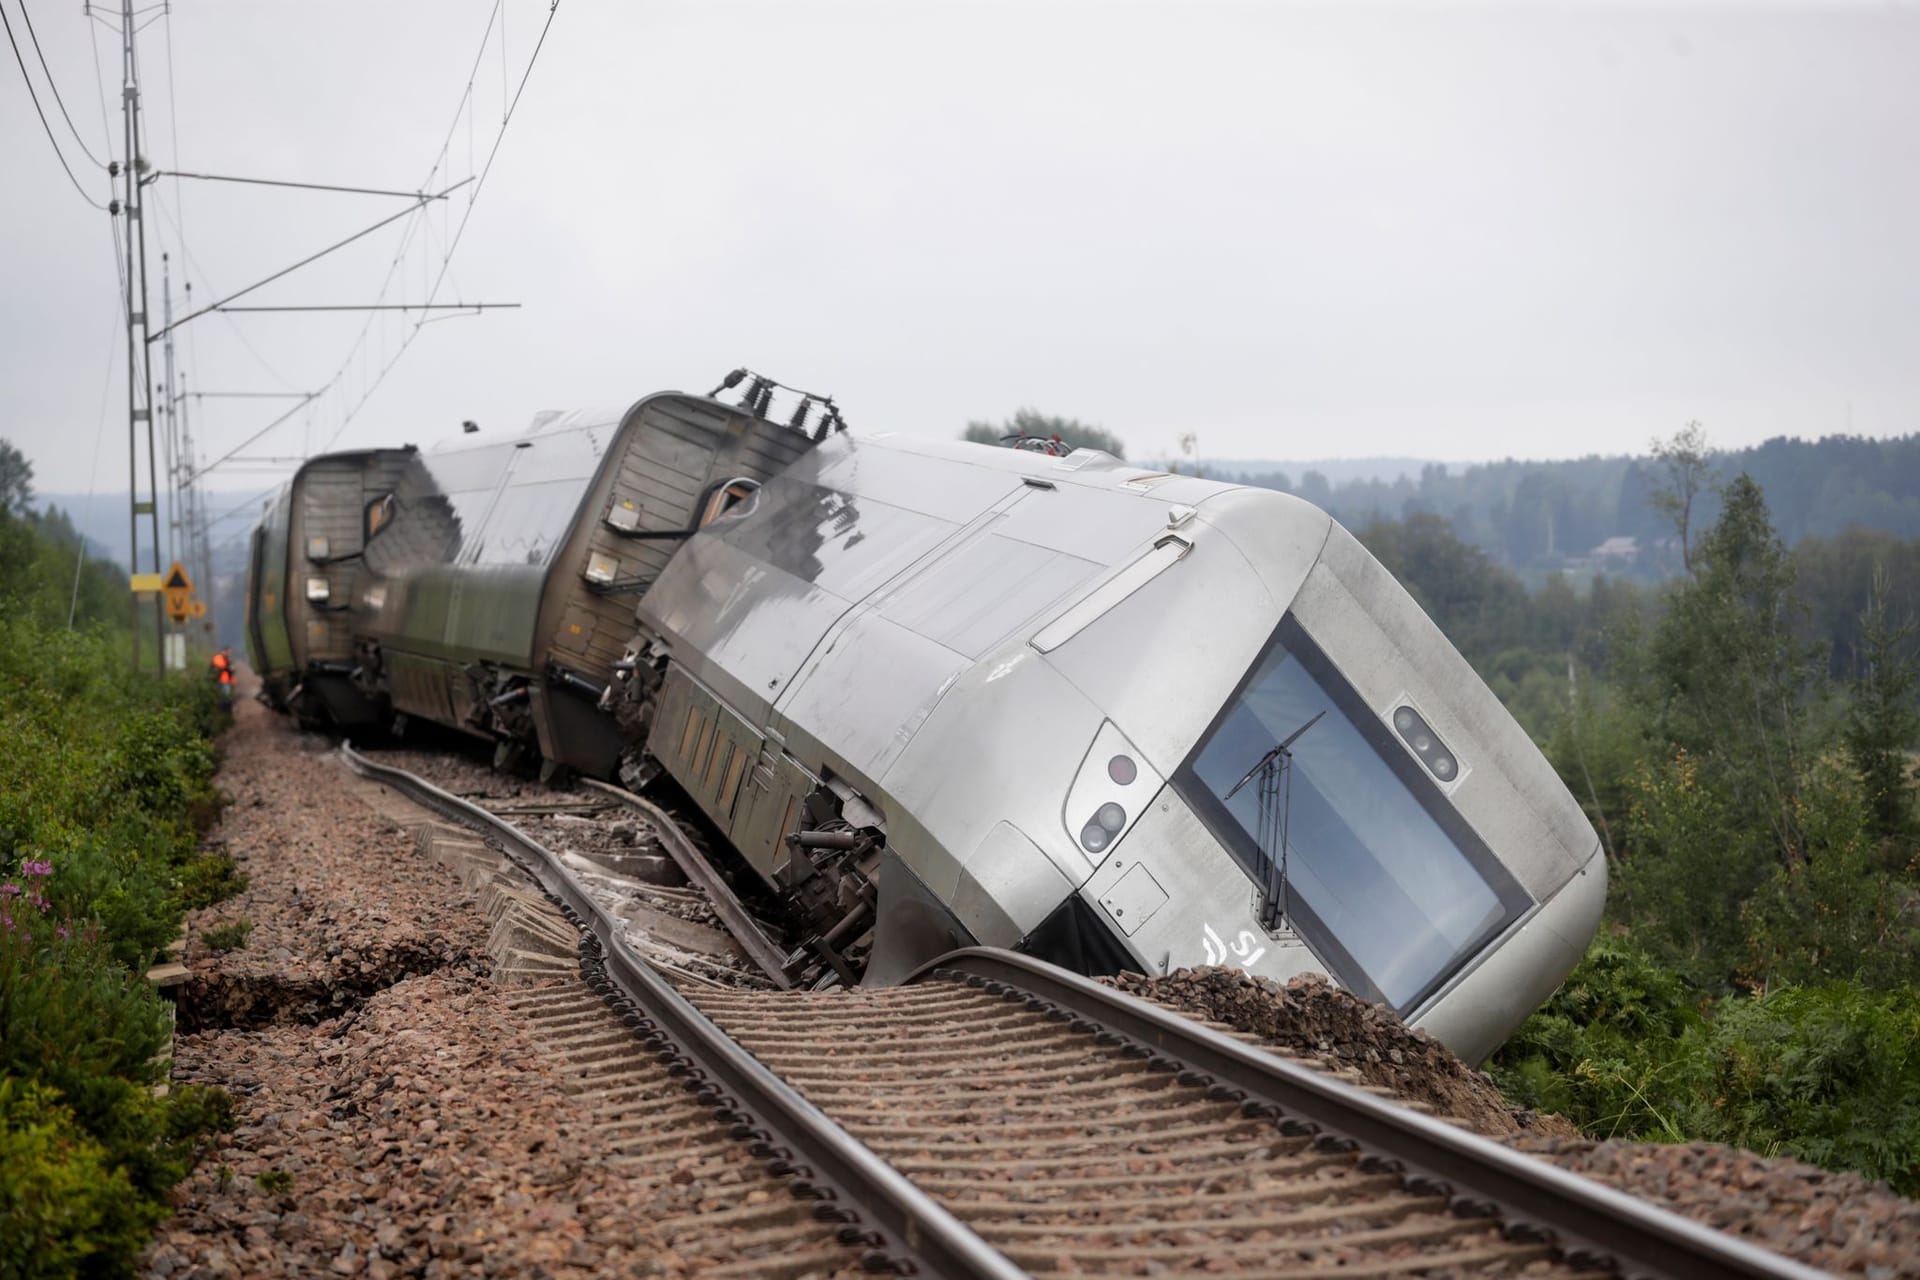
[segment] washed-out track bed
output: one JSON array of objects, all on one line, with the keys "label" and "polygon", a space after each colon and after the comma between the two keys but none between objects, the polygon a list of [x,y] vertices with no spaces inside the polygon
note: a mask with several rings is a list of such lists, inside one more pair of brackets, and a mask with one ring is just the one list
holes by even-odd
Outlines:
[{"label": "washed-out track bed", "polygon": [[[553,852],[498,814],[517,805],[483,796],[493,814],[398,771],[349,754],[353,766],[485,836],[540,885],[544,920],[548,958],[522,975],[547,978],[514,999],[551,1046],[577,1063],[615,1161],[672,1150],[677,1181],[777,1177],[785,1194],[742,1193],[727,1207],[657,1224],[701,1274],[820,1274],[843,1269],[968,1276],[1035,1274],[1221,1275],[1569,1274],[1803,1276],[1817,1273],[1303,1068],[1203,1025],[1023,957],[980,950],[955,954],[902,988],[776,992],[737,956],[736,982],[656,959],[590,864]],[[558,817],[563,801],[521,802],[520,819]]]}]

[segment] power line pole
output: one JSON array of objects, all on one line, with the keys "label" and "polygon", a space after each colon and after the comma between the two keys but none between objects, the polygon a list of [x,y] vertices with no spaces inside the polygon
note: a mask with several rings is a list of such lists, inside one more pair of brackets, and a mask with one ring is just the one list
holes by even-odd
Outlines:
[{"label": "power line pole", "polygon": [[[186,547],[197,593],[206,607],[202,623],[203,637],[212,648],[216,637],[214,572],[208,540],[207,512],[198,473],[198,459],[193,443],[189,405],[185,390],[185,375],[182,374],[179,396],[181,472],[188,512]],[[186,286],[189,307],[191,303],[191,283]]]},{"label": "power line pole", "polygon": [[[170,331],[163,342],[163,379],[157,388],[160,414],[165,425],[163,435],[169,491],[168,524],[168,559],[178,559],[182,533],[182,513],[179,497],[182,457],[179,446],[177,408],[175,397],[176,376],[174,343]],[[163,325],[170,324],[172,315],[170,255],[163,250]]]},{"label": "power line pole", "polygon": [[[148,167],[140,147],[140,99],[132,0],[122,0],[123,110],[125,158],[120,174],[125,180],[125,243],[129,410],[129,571],[138,573],[140,516],[148,517],[151,549],[151,573],[161,572],[156,448],[153,425],[146,266],[146,237],[142,203],[143,174]],[[156,672],[165,674],[164,622],[157,595],[153,597]],[[131,592],[132,657],[136,671],[140,663],[140,592]],[[144,423],[147,458],[147,500],[140,499],[139,459],[141,428]]]}]

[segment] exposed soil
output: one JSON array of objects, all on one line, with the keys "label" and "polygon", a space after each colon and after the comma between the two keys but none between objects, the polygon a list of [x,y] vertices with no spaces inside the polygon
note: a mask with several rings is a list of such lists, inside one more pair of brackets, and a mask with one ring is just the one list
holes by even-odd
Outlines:
[{"label": "exposed soil", "polygon": [[1155,978],[1130,973],[1102,981],[1169,1007],[1221,1022],[1311,1060],[1356,1072],[1367,1084],[1389,1089],[1396,1097],[1415,1101],[1487,1135],[1539,1134],[1577,1139],[1578,1131],[1564,1118],[1510,1106],[1488,1076],[1467,1066],[1436,1039],[1401,1022],[1391,1011],[1341,990],[1319,975],[1305,975],[1283,984],[1226,967],[1198,967]]},{"label": "exposed soil", "polygon": [[1582,1175],[1662,1204],[1684,1215],[1816,1267],[1837,1273],[1864,1275],[1877,1280],[1920,1276],[1920,1204],[1854,1174],[1831,1172],[1790,1159],[1765,1157],[1714,1144],[1667,1145],[1522,1137],[1511,1144]]},{"label": "exposed soil", "polygon": [[1390,1012],[1308,975],[1283,985],[1226,968],[1197,968],[1153,979],[1130,973],[1107,981],[1135,995],[1236,1028],[1277,1047],[1340,1068],[1531,1154],[1817,1268],[1881,1280],[1920,1276],[1920,1204],[1854,1174],[1828,1172],[1790,1158],[1771,1158],[1712,1144],[1670,1145],[1584,1139],[1565,1117],[1511,1107],[1485,1074],[1469,1068],[1434,1038],[1405,1026]]}]

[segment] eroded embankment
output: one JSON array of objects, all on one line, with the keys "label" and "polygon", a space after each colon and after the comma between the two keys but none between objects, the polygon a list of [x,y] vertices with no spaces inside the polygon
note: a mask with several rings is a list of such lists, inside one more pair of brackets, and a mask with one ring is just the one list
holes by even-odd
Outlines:
[{"label": "eroded embankment", "polygon": [[[248,878],[247,890],[191,918],[174,1079],[224,1087],[235,1096],[235,1123],[175,1193],[176,1211],[145,1256],[146,1275],[169,1277],[484,1275],[537,1277],[709,1273],[724,1259],[748,1274],[828,1274],[849,1254],[838,1248],[776,1259],[733,1229],[705,1227],[743,1215],[791,1218],[790,1200],[649,1055],[627,1068],[615,1100],[643,1109],[666,1131],[652,1135],[583,1079],[583,1058],[608,1055],[571,1044],[591,1019],[570,1015],[557,1033],[540,985],[504,988],[494,976],[488,920],[459,862],[428,856],[411,827],[425,818],[349,775],[325,741],[302,735],[249,700],[227,738],[221,784],[234,800],[214,838]],[[217,952],[207,941],[242,922],[253,925],[240,946]],[[556,975],[570,975],[571,961],[556,955]]]}]

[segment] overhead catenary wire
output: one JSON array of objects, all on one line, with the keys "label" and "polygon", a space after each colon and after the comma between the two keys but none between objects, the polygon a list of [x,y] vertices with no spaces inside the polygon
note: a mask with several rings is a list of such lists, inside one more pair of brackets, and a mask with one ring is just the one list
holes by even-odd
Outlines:
[{"label": "overhead catenary wire", "polygon": [[[504,0],[495,0],[467,78],[465,87],[455,108],[445,137],[425,180],[421,184],[423,191],[434,182],[446,164],[453,139],[463,113],[471,120],[471,103],[475,81],[494,29],[501,16]],[[409,218],[402,231],[401,238],[376,296],[381,302],[387,297],[401,266],[430,214],[426,212],[426,203],[417,201],[414,206],[403,212]],[[361,356],[366,342],[382,314],[370,312],[360,331],[332,375],[303,404],[325,395],[339,385],[354,367],[356,358]],[[424,323],[431,323],[432,319],[424,319],[415,325],[392,358],[388,360],[369,385],[365,386],[359,399],[346,413],[340,425],[333,433],[324,447],[329,447],[355,416],[410,344],[413,336]],[[284,417],[268,424],[230,452],[236,454],[256,441],[267,431],[280,424]],[[177,224],[174,229],[191,264],[199,270]],[[254,351],[255,357],[284,385],[292,385],[290,381],[273,369]],[[199,469],[199,474],[204,474],[226,458],[222,458]],[[228,315],[228,322],[239,332],[239,326]],[[472,206],[472,194],[467,207]],[[549,11],[549,25],[553,16]],[[161,212],[167,213],[163,203]],[[454,318],[452,315],[436,318]],[[502,133],[506,126],[503,120]],[[178,189],[178,178],[174,186]]]},{"label": "overhead catenary wire", "polygon": [[[425,202],[437,197],[430,195],[423,195],[417,198],[413,206],[381,220],[239,290],[232,293],[213,303],[206,304],[149,336],[149,342],[201,315],[224,308],[227,304],[324,257],[419,209]],[[442,191],[441,196],[465,184],[464,181]]]},{"label": "overhead catenary wire", "polygon": [[107,207],[88,195],[71,168],[48,121],[32,82],[3,3],[0,3],[0,25],[4,28],[28,93],[44,131],[60,165],[76,191],[90,206],[102,212],[108,211]]},{"label": "overhead catenary wire", "polygon": [[[99,457],[108,422],[108,411],[124,313],[124,289],[117,291],[109,339],[93,458],[89,468],[89,483],[87,500],[89,511],[97,488]],[[86,536],[80,533],[75,573],[70,598],[68,630],[73,631],[76,622],[78,597],[86,560]]]},{"label": "overhead catenary wire", "polygon": [[[439,271],[425,298],[426,303],[433,303],[450,269],[452,261],[504,140],[507,130],[549,33],[561,0],[552,0],[547,16],[519,83],[507,104],[500,127],[471,191],[466,209],[442,257]],[[414,324],[393,356],[381,370],[323,447],[328,450],[344,431],[429,320],[424,318]],[[447,144],[443,143],[441,158],[435,166],[444,161]],[[467,95],[470,101],[472,89],[470,80]],[[497,0],[494,12],[499,13],[501,7]],[[486,51],[483,37],[481,56]],[[450,127],[448,138],[449,143],[453,134]],[[458,113],[452,127],[457,127]]]},{"label": "overhead catenary wire", "polygon": [[81,150],[97,168],[108,169],[107,163],[94,156],[72,120],[38,41],[26,0],[19,0],[22,17],[51,92],[63,118],[67,124]]}]

